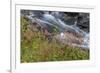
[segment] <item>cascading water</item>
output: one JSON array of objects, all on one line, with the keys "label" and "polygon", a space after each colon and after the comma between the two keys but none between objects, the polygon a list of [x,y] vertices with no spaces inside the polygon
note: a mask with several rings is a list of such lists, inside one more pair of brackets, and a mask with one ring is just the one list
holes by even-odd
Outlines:
[{"label": "cascading water", "polygon": [[[77,26],[77,22],[74,23],[76,24],[71,25],[67,25],[64,21],[63,22],[61,18],[60,20],[61,14],[58,12],[50,12],[52,13],[48,12],[43,12],[45,13],[42,13],[40,18],[38,18],[35,14],[35,13],[32,14],[28,16],[28,18],[35,22],[43,27],[45,27],[49,29],[51,29],[49,28],[55,26],[59,28],[60,34],[54,36],[61,36],[57,38],[61,39],[59,40],[63,40],[61,42],[63,41],[64,43],[68,43],[67,40],[69,40],[69,39],[66,33],[64,32],[66,31],[70,31],[70,33],[73,33],[71,35],[75,33],[76,34],[81,34],[83,41],[83,43],[82,44],[72,43],[73,44],[78,47],[89,48],[89,33],[87,33],[78,27]],[[31,16],[34,15],[35,17],[35,18]],[[71,39],[74,37],[73,35]],[[77,39],[76,36],[75,38]],[[72,39],[71,41],[73,41]]]}]

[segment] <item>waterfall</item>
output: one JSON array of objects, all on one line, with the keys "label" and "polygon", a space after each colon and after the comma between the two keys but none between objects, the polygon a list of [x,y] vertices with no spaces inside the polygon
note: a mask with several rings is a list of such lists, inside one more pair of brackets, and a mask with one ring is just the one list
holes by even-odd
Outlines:
[{"label": "waterfall", "polygon": [[[60,19],[61,15],[59,12],[51,12],[51,13],[47,11],[43,13],[41,13],[41,17],[39,18],[36,16],[35,15],[35,14],[32,14],[28,16],[27,17],[33,21],[37,23],[43,27],[45,27],[49,29],[51,28],[49,27],[57,26],[61,32],[59,33],[61,34],[57,34],[61,36],[59,37],[63,39],[65,36],[64,30],[65,31],[70,31],[71,33],[80,34],[82,35],[83,39],[83,44],[82,45],[76,44],[76,46],[80,47],[78,46],[85,48],[89,48],[89,33],[87,33],[78,27],[77,26],[77,22],[75,21],[76,22],[72,25],[69,25],[65,23],[65,22]],[[34,15],[35,17],[35,18],[31,17]]]}]

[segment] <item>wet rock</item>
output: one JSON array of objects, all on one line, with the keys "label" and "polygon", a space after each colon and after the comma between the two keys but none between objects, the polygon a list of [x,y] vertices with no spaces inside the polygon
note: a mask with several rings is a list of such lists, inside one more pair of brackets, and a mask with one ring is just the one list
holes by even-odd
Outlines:
[{"label": "wet rock", "polygon": [[89,29],[90,25],[89,14],[89,13],[82,14],[82,12],[79,16],[77,25],[78,27],[86,32],[90,32],[89,31],[90,27]]}]

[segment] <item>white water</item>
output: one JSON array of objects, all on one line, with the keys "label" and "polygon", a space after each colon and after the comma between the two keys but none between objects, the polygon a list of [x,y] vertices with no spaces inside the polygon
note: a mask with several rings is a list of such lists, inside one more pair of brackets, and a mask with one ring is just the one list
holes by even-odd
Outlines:
[{"label": "white water", "polygon": [[[76,21],[75,24],[71,25],[73,26],[65,24],[61,19],[57,18],[58,15],[58,18],[60,14],[58,13],[60,12],[55,12],[53,13],[52,11],[51,15],[49,12],[45,12],[42,16],[43,16],[42,19],[36,18],[32,18],[31,16],[27,17],[29,18],[33,21],[37,22],[39,24],[43,27],[46,27],[48,25],[52,26],[56,26],[60,28],[58,29],[63,31],[60,33],[60,35],[63,40],[64,36],[64,33],[62,33],[66,30],[72,32],[72,33],[81,34],[83,35],[84,43],[82,45],[78,45],[78,43],[76,46],[85,48],[89,48],[89,33],[86,33],[86,32],[82,30],[78,27],[77,26],[76,24],[78,23]],[[35,15],[34,13],[33,15]],[[49,28],[49,27],[48,26],[48,28]]]}]

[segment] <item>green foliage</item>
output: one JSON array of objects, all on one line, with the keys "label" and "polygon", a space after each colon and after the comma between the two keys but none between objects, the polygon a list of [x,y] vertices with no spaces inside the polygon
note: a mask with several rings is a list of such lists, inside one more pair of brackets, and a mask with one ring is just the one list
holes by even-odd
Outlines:
[{"label": "green foliage", "polygon": [[54,33],[58,33],[59,31],[59,29],[56,25],[55,27],[54,25],[53,30]]},{"label": "green foliage", "polygon": [[[73,47],[66,45],[61,44],[54,40],[52,42],[48,42],[48,41],[45,37],[41,31],[35,32],[31,32],[31,30],[29,30],[28,31],[27,26],[30,22],[23,18],[21,20],[21,28],[22,26],[21,31],[22,29],[21,34],[22,32],[21,36],[23,36],[21,39],[21,61],[22,63],[37,62],[53,61],[61,61],[76,60],[84,60],[89,59],[89,51],[87,48],[86,50],[79,48]],[[30,35],[26,33],[34,34],[30,39],[29,41],[29,39]],[[23,34],[27,34],[27,36],[24,36],[27,38],[24,38]]]},{"label": "green foliage", "polygon": [[27,18],[23,17],[21,17],[21,30],[22,32],[26,32],[27,30],[27,25],[29,24],[29,20]]}]

